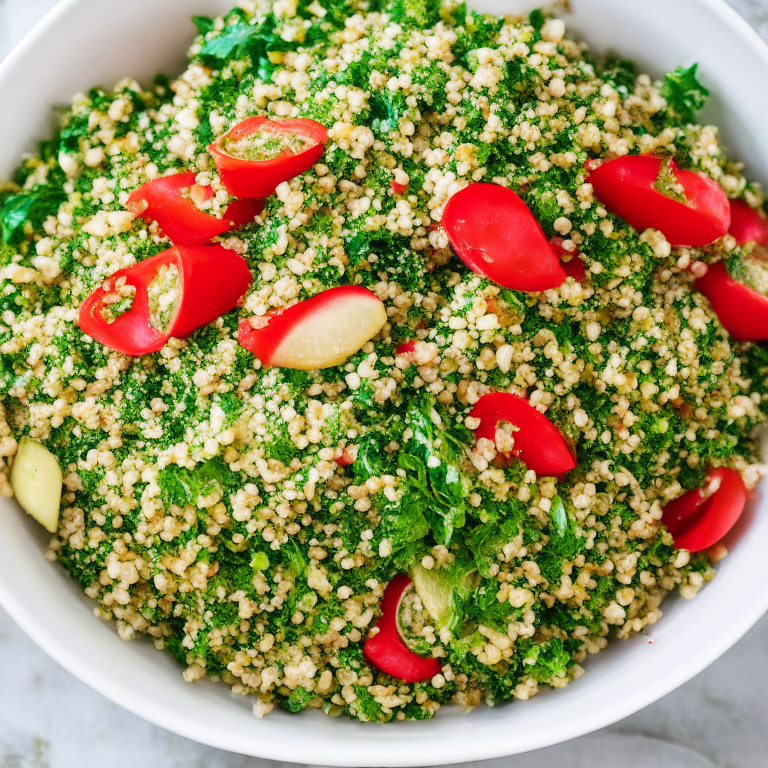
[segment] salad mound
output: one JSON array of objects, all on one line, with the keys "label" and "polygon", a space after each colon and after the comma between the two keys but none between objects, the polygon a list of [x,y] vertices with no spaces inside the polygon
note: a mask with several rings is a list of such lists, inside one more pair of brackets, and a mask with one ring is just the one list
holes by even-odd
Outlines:
[{"label": "salad mound", "polygon": [[126,641],[144,635],[180,660],[189,683],[209,675],[252,701],[255,714],[312,708],[369,721],[428,718],[449,701],[464,707],[532,696],[543,686],[563,687],[580,676],[587,656],[656,623],[667,593],[693,598],[728,552],[723,541],[766,469],[757,458],[757,429],[768,418],[768,228],[762,191],[722,152],[716,128],[695,122],[707,95],[694,67],[678,69],[656,84],[623,59],[597,60],[565,34],[564,22],[536,11],[526,18],[480,15],[454,0],[246,0],[224,17],[200,17],[185,73],[144,87],[131,79],[76,95],[57,132],[0,190],[0,494],[17,500],[53,533],[48,555],[62,564]]}]

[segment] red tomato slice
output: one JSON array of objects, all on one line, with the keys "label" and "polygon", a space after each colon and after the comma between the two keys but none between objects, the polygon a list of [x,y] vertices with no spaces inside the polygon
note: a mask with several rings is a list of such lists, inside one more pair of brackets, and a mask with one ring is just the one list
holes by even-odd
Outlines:
[{"label": "red tomato slice", "polygon": [[406,574],[399,574],[392,579],[386,588],[381,604],[382,614],[376,624],[379,632],[365,641],[362,654],[369,663],[381,671],[407,682],[418,682],[431,679],[441,671],[441,662],[436,658],[419,656],[408,648],[401,637],[397,624],[397,614],[404,593],[411,583],[411,579]]},{"label": "red tomato slice", "polygon": [[442,218],[442,222],[453,250],[470,269],[504,287],[521,291],[536,292],[558,287],[565,279],[565,274],[541,227],[520,197],[511,190],[499,185],[484,183],[474,183],[454,194],[447,203]]},{"label": "red tomato slice", "polygon": [[396,349],[396,355],[404,356],[409,354],[415,351],[415,343],[412,339],[399,345]]},{"label": "red tomato slice", "polygon": [[718,468],[709,474],[703,487],[689,491],[679,498],[665,505],[662,520],[673,537],[677,548],[697,552],[707,549],[722,539],[735,524],[743,512],[747,497],[747,490],[737,471],[725,468]]},{"label": "red tomato slice", "polygon": [[187,247],[177,246],[183,279],[181,296],[174,316],[169,326],[169,335],[178,338],[185,338],[198,329],[238,306],[245,295],[250,284],[251,276],[247,263],[238,253],[217,244],[207,246]]},{"label": "red tomato slice", "polygon": [[[580,257],[580,253],[578,250],[571,252],[567,251],[562,247],[563,239],[559,237],[554,237],[550,239],[550,244],[559,260],[560,265],[565,273],[567,277],[571,277],[578,282],[582,283],[586,281],[586,273],[584,263]],[[563,256],[568,256],[569,260],[565,261]]]},{"label": "red tomato slice", "polygon": [[697,279],[693,286],[706,296],[722,325],[734,339],[741,341],[757,341],[768,340],[768,298],[749,287],[731,278],[722,261],[709,266],[705,275]]},{"label": "red tomato slice", "polygon": [[237,200],[229,205],[221,219],[196,207],[189,196],[191,187],[195,186],[206,201],[215,194],[210,186],[195,185],[196,172],[189,171],[155,179],[141,186],[130,195],[126,203],[126,208],[140,218],[157,221],[163,234],[175,244],[192,245],[203,245],[215,237],[252,221],[263,209],[264,201],[259,199]]},{"label": "red tomato slice", "polygon": [[347,449],[343,449],[339,457],[338,456],[335,460],[338,466],[346,466],[354,463],[355,459],[351,453]]},{"label": "red tomato slice", "polygon": [[663,509],[663,520],[665,525],[671,532],[674,530],[682,531],[686,521],[696,513],[704,502],[705,498],[700,488],[696,488],[691,490],[674,500],[666,504]]},{"label": "red tomato slice", "polygon": [[595,195],[606,208],[624,219],[639,232],[652,227],[662,232],[671,245],[696,247],[710,244],[727,233],[731,222],[729,201],[721,187],[712,179],[700,173],[678,169],[674,162],[670,162],[670,169],[676,180],[683,188],[687,203],[680,202],[660,192],[656,185],[664,159],[651,155],[634,155],[612,159],[589,171],[587,180],[593,187]]},{"label": "red tomato slice", "polygon": [[[183,338],[225,313],[235,308],[247,290],[250,283],[250,272],[244,259],[234,252],[219,245],[202,246],[176,246],[137,264],[114,273],[86,298],[80,309],[78,323],[82,330],[104,346],[129,356],[139,356],[159,350],[170,337]],[[151,324],[148,289],[162,267],[174,265],[178,268],[177,296],[173,312],[166,328],[161,330]],[[102,314],[106,296],[115,290],[115,284],[123,276],[126,284],[136,288],[131,307],[108,324]]]},{"label": "red tomato slice", "polygon": [[731,214],[731,225],[729,231],[735,238],[740,246],[750,243],[755,243],[760,246],[768,247],[768,217],[763,212],[753,208],[743,199],[730,200]]},{"label": "red tomato slice", "polygon": [[522,461],[539,476],[557,476],[568,472],[576,466],[576,461],[567,444],[556,426],[526,400],[510,393],[498,392],[483,395],[468,415],[473,418],[480,419],[480,425],[475,431],[476,438],[486,438],[495,442],[497,424],[501,421],[509,422],[518,429],[513,432],[514,446],[512,454]]},{"label": "red tomato slice", "polygon": [[[273,193],[278,185],[310,169],[321,157],[328,139],[327,129],[321,124],[309,119],[272,120],[262,117],[251,117],[242,121],[212,143],[208,148],[213,158],[224,185],[233,196],[241,198],[263,198]],[[306,148],[296,152],[287,147],[276,156],[265,160],[251,160],[229,154],[228,147],[256,135],[272,137],[276,139],[298,137],[306,143]]]}]

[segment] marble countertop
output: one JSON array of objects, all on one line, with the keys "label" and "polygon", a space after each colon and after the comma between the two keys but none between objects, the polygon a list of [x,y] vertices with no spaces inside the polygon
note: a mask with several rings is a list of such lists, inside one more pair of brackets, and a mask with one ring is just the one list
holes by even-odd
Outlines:
[{"label": "marble countertop", "polygon": [[[768,615],[726,655],[686,685],[646,709],[606,729],[564,744],[521,756],[500,759],[483,764],[489,768],[657,768],[764,768],[768,763]],[[67,673],[33,645],[0,608],[0,768],[70,768],[74,766],[127,766],[125,746],[131,744],[130,765],[156,765],[162,768],[234,768],[278,766],[273,763],[210,749],[162,730],[119,708]],[[0,60],[53,4],[56,0],[0,0]],[[768,0],[728,0],[741,13],[768,41]]]}]

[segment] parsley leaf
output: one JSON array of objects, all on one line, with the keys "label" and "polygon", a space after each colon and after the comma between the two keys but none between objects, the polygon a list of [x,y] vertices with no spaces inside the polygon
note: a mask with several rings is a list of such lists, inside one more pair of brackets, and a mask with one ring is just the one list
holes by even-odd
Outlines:
[{"label": "parsley leaf", "polygon": [[212,18],[204,16],[193,16],[192,21],[195,25],[200,35],[205,35],[214,29],[214,21]]},{"label": "parsley leaf", "polygon": [[689,122],[694,120],[696,112],[704,107],[710,92],[698,81],[696,74],[698,65],[694,64],[687,68],[680,67],[671,72],[666,74],[661,94],[666,100],[670,109],[681,119]]},{"label": "parsley leaf", "polygon": [[393,21],[404,26],[412,25],[425,29],[432,27],[440,20],[440,3],[433,0],[393,0],[387,6],[385,10],[390,14]]},{"label": "parsley leaf", "polygon": [[370,102],[371,116],[375,129],[383,133],[386,133],[396,128],[400,119],[407,109],[404,98],[400,94],[379,93],[372,97]]},{"label": "parsley leaf", "polygon": [[542,643],[532,643],[530,647],[525,649],[525,662],[529,667],[528,674],[540,682],[549,683],[556,678],[564,678],[572,662],[570,654],[564,650],[563,641],[557,638],[552,638]]},{"label": "parsley leaf", "polygon": [[36,192],[31,192],[9,196],[4,202],[0,211],[0,223],[2,227],[2,236],[4,241],[10,244],[12,240],[19,232],[27,220],[40,219],[49,213],[55,212],[63,199],[63,195],[55,191],[44,189]]},{"label": "parsley leaf", "polygon": [[210,39],[201,47],[200,55],[209,56],[219,59],[227,59],[235,50],[244,46],[248,43],[252,42],[260,36],[260,27],[237,23],[226,27],[220,34]]},{"label": "parsley leaf", "polygon": [[221,459],[213,458],[191,470],[174,465],[170,465],[158,474],[157,483],[161,492],[161,497],[166,504],[174,504],[181,506],[188,504],[196,504],[199,496],[211,493],[218,486],[223,487],[227,481],[231,479],[231,474]]},{"label": "parsley leaf", "polygon": [[552,499],[548,525],[550,537],[550,541],[540,554],[539,563],[542,575],[551,583],[556,584],[560,582],[563,561],[572,560],[584,549],[586,541],[578,535],[574,529],[574,525],[568,516],[563,501],[558,495]]},{"label": "parsley leaf", "polygon": [[534,9],[529,16],[529,22],[536,32],[539,32],[543,26],[546,20],[543,12],[539,9]]},{"label": "parsley leaf", "polygon": [[562,537],[568,529],[568,520],[563,502],[559,495],[556,495],[552,500],[550,511],[550,521],[554,527],[559,537]]},{"label": "parsley leaf", "polygon": [[440,544],[449,545],[455,530],[463,527],[466,519],[468,484],[461,468],[464,451],[463,444],[443,427],[441,418],[434,409],[432,400],[427,399],[418,402],[408,410],[405,421],[413,434],[406,442],[398,458],[400,467],[408,472],[408,481],[414,492],[419,494],[427,501],[426,516],[430,523],[435,540]]}]

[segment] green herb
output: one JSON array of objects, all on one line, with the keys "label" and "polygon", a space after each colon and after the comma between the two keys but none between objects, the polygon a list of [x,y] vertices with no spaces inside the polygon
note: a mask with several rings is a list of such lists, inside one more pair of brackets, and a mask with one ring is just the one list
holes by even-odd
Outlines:
[{"label": "green herb", "polygon": [[403,115],[407,108],[404,97],[399,94],[393,94],[386,92],[379,92],[371,98],[371,116],[374,123],[380,131],[386,133],[396,128],[399,120]]},{"label": "green herb", "polygon": [[558,583],[562,574],[562,562],[571,560],[584,549],[586,541],[575,532],[574,526],[567,514],[563,501],[558,495],[552,499],[549,516],[549,526],[550,540],[547,546],[542,550],[539,561],[542,573],[550,583]]},{"label": "green herb", "polygon": [[158,474],[157,483],[161,490],[162,497],[166,503],[181,506],[188,504],[196,505],[198,498],[209,494],[218,487],[222,487],[225,483],[235,480],[235,476],[221,459],[211,459],[191,470],[174,465],[168,466]]},{"label": "green herb", "polygon": [[461,469],[461,461],[464,451],[463,445],[442,428],[442,420],[434,408],[432,399],[426,398],[409,409],[405,421],[412,432],[412,437],[407,441],[399,458],[399,466],[409,472],[408,482],[428,501],[426,515],[431,524],[434,537],[438,543],[448,545],[452,539],[454,531],[464,526],[469,484]]},{"label": "green herb", "polygon": [[425,29],[432,27],[440,18],[440,3],[435,0],[391,0],[386,10],[390,13],[393,21],[400,24]]},{"label": "green herb", "polygon": [[545,642],[532,644],[529,648],[521,647],[519,652],[525,657],[526,665],[530,666],[529,673],[532,677],[540,682],[549,683],[555,678],[564,678],[572,662],[570,654],[564,650],[563,641],[557,638],[553,638]]},{"label": "green herb", "polygon": [[296,713],[306,708],[311,700],[315,697],[314,689],[308,689],[301,687],[297,687],[290,695],[286,701],[285,706],[291,712]]},{"label": "green herb", "polygon": [[549,517],[551,523],[554,527],[559,537],[564,536],[568,528],[568,520],[563,502],[558,494],[552,500]]},{"label": "green herb", "polygon": [[0,211],[0,222],[2,226],[2,236],[4,241],[10,244],[19,233],[27,221],[40,220],[49,214],[55,213],[63,199],[63,194],[56,190],[44,189],[38,192],[27,192],[8,197],[4,202]]},{"label": "green herb", "polygon": [[601,76],[608,82],[612,83],[618,91],[625,95],[629,93],[633,90],[637,72],[635,64],[631,61],[612,56],[605,61],[600,72]]},{"label": "green herb", "polygon": [[214,21],[212,18],[204,16],[193,16],[192,21],[195,25],[199,34],[204,35],[214,30]]},{"label": "green herb", "polygon": [[531,25],[537,33],[541,30],[546,20],[544,13],[539,9],[534,9],[529,16],[529,20]]},{"label": "green herb", "polygon": [[241,21],[229,24],[217,35],[206,41],[200,51],[200,56],[221,60],[226,60],[233,56],[240,57],[250,55],[255,60],[266,54],[268,42],[276,42],[272,33],[274,26],[274,20],[271,16],[259,25],[254,25]]},{"label": "green herb", "polygon": [[670,109],[683,121],[690,122],[694,120],[696,112],[703,108],[709,95],[709,91],[700,83],[696,76],[698,65],[695,63],[688,68],[680,67],[671,72],[666,74],[661,93],[666,100]]}]

